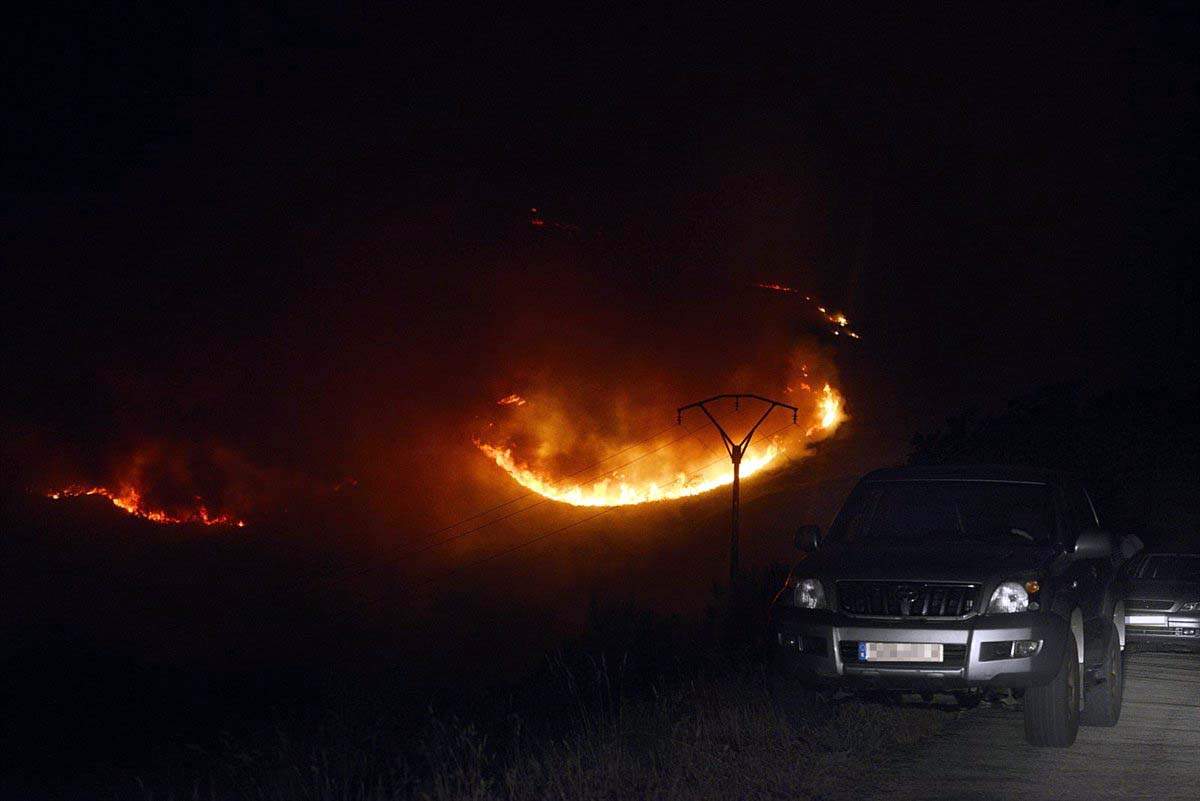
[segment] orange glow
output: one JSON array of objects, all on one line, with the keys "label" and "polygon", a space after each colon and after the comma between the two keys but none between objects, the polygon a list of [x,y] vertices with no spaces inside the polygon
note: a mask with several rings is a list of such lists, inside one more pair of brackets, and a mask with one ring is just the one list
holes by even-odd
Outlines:
[{"label": "orange glow", "polygon": [[513,393],[502,398],[497,401],[497,404],[502,405],[513,405],[522,406],[528,402],[518,394]]},{"label": "orange glow", "polygon": [[843,400],[827,382],[824,387],[817,405],[819,419],[815,426],[807,431],[810,435],[819,431],[826,431],[831,432],[846,419],[843,409]]},{"label": "orange glow", "polygon": [[780,292],[789,293],[798,293],[800,290],[775,283],[756,283],[755,286],[759,288]]},{"label": "orange glow", "polygon": [[72,486],[46,494],[53,500],[94,495],[106,498],[115,506],[132,515],[161,524],[178,524],[197,523],[208,526],[229,526],[244,527],[246,523],[227,514],[213,515],[197,497],[195,510],[174,514],[147,506],[144,502],[139,491],[131,486],[123,486],[118,493],[103,487]]},{"label": "orange glow", "polygon": [[[476,440],[475,445],[520,485],[550,500],[583,507],[627,506],[696,496],[731,484],[732,470],[727,457],[713,459],[715,451],[696,449],[694,439],[685,436],[634,456],[626,464],[610,469],[609,473],[590,479],[562,478],[518,455],[512,445],[499,445]],[[783,461],[782,457],[790,453],[800,455],[811,440],[831,435],[845,418],[843,398],[827,383],[811,410],[807,430],[789,426],[753,441],[741,463],[741,478],[751,477]],[[552,439],[564,434],[550,426],[539,427],[539,437]],[[531,450],[535,453],[554,451],[553,442],[543,442]],[[611,443],[610,452],[623,452],[622,443]]]},{"label": "orange glow", "polygon": [[[851,323],[843,312],[830,312],[827,307],[814,302],[815,308],[826,321],[837,327],[832,330],[833,335],[840,336],[842,332],[838,329],[846,329],[845,334],[854,339],[861,339],[860,334],[847,329]],[[799,290],[788,286],[776,283],[754,283],[755,287],[777,292],[799,294]],[[804,294],[804,301],[813,302],[813,297]]]}]

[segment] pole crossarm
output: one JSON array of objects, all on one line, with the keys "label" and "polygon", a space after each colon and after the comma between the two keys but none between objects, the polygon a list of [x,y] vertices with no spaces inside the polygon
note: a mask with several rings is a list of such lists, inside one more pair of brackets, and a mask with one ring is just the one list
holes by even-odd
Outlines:
[{"label": "pole crossarm", "polygon": [[[697,407],[707,416],[719,433],[727,452],[733,460],[740,461],[754,433],[776,407],[780,407],[791,410],[793,414],[793,425],[797,422],[798,410],[795,406],[758,395],[741,393],[743,394],[722,394],[713,396],[700,401],[682,406],[677,409],[677,424],[682,424],[682,416],[685,411]],[[726,399],[734,399],[735,409],[739,408],[742,399],[752,399],[768,404],[767,408],[757,421],[739,442],[735,442],[707,408],[707,404]]]},{"label": "pole crossarm", "polygon": [[[780,407],[792,410],[794,425],[797,420],[798,410],[795,406],[754,394],[722,394],[679,407],[677,411],[677,424],[681,425],[683,413],[691,408],[698,408],[707,416],[719,433],[732,462],[733,468],[730,545],[730,579],[731,595],[737,579],[739,559],[740,499],[740,465],[743,456],[754,434],[775,408]],[[736,410],[740,408],[741,399],[751,399],[767,404],[767,408],[740,441],[735,442],[709,410],[707,404],[733,398]]]}]

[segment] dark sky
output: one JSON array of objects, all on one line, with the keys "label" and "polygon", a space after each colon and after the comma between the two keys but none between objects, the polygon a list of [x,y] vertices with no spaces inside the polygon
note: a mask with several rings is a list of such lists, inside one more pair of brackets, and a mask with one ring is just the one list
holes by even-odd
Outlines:
[{"label": "dark sky", "polygon": [[[324,476],[389,469],[385,449],[431,455],[446,436],[461,439],[475,404],[544,367],[574,357],[619,380],[622,364],[650,362],[681,371],[725,357],[730,339],[761,342],[765,300],[746,286],[763,279],[801,286],[847,312],[865,339],[835,354],[858,418],[894,426],[898,438],[969,403],[1004,399],[1057,380],[1085,380],[1097,387],[1194,376],[1197,137],[1197,15],[1193,5],[1104,3],[1051,12],[1041,6],[846,10],[839,4],[786,19],[728,11],[726,19],[687,9],[621,12],[601,4],[574,18],[506,7],[495,16],[445,9],[425,19],[402,7],[372,12],[114,10],[104,5],[60,17],[18,20],[10,31],[4,188],[6,435],[72,446],[87,459],[118,442],[164,436],[232,442],[252,459]],[[579,231],[531,231],[529,207]],[[543,329],[559,338],[555,348],[536,341]]]}]

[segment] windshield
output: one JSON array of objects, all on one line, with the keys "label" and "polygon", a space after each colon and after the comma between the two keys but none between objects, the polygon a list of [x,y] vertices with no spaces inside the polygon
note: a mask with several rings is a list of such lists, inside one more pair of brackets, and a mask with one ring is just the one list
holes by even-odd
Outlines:
[{"label": "windshield", "polygon": [[1145,562],[1139,574],[1140,578],[1190,582],[1200,583],[1200,556],[1194,555],[1159,555],[1148,557]]},{"label": "windshield", "polygon": [[1054,540],[1055,522],[1052,489],[1046,485],[979,481],[946,480],[874,482],[859,485],[851,495],[830,532],[831,539],[853,542],[890,542],[915,543],[926,541],[962,540],[1038,544],[1048,544]]}]

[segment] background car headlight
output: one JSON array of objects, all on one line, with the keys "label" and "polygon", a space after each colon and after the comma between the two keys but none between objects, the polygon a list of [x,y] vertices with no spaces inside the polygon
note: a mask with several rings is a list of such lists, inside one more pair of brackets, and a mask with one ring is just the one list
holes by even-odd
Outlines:
[{"label": "background car headlight", "polygon": [[1179,612],[1195,612],[1200,611],[1200,600],[1184,603],[1180,608]]},{"label": "background car headlight", "polygon": [[814,578],[795,579],[791,583],[791,605],[799,608],[810,609],[826,609],[826,599],[821,582]]},{"label": "background car headlight", "polygon": [[988,612],[1011,613],[1026,611],[1029,607],[1029,594],[1021,582],[1009,581],[1000,584],[993,593],[989,602]]}]

